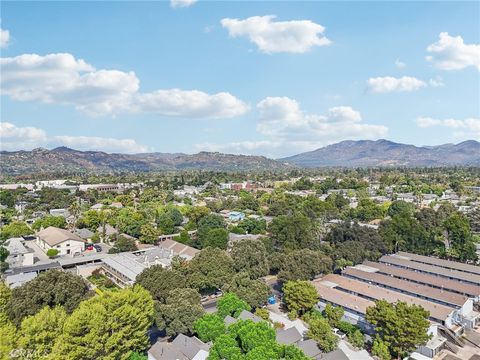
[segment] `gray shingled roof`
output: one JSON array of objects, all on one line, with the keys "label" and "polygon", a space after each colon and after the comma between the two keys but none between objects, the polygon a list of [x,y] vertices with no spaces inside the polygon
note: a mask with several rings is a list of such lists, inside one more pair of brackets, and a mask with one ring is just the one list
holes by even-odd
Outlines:
[{"label": "gray shingled roof", "polygon": [[278,329],[276,332],[276,339],[278,343],[287,345],[294,344],[302,340],[302,336],[299,332],[295,327],[290,327],[292,328],[284,329]]}]

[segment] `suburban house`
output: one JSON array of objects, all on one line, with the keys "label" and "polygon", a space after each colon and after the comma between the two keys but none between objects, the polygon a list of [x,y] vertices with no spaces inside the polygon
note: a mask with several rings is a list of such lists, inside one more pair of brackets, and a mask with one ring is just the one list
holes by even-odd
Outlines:
[{"label": "suburban house", "polygon": [[4,244],[5,248],[8,250],[9,254],[6,260],[10,267],[11,268],[23,266],[30,266],[34,264],[34,252],[30,249],[24,246],[23,241],[25,240],[22,238],[11,238],[6,240]]},{"label": "suburban house", "polygon": [[[192,259],[196,254],[200,252],[200,250],[194,248],[184,244],[178,242],[168,238],[160,241],[158,245],[161,248],[166,249],[172,251],[173,255],[177,255],[188,261]],[[159,238],[162,239],[162,237]]]},{"label": "suburban house", "polygon": [[69,255],[80,254],[84,249],[85,243],[86,241],[79,236],[70,232],[66,230],[50,226],[47,228],[42,230],[37,233],[36,243],[42,250],[46,252],[50,249],[55,249],[59,251],[59,255]]},{"label": "suburban house", "polygon": [[206,360],[209,354],[209,350],[211,346],[211,343],[204,343],[196,337],[188,337],[180,333],[172,342],[158,341],[148,350],[148,360],[170,360],[174,359],[179,360]]}]

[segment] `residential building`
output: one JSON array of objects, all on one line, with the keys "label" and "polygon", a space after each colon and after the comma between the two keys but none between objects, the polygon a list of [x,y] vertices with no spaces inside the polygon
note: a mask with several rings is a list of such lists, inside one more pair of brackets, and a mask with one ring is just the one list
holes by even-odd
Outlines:
[{"label": "residential building", "polygon": [[172,251],[173,256],[177,255],[183,258],[188,261],[192,259],[196,254],[201,251],[192,247],[178,242],[172,239],[164,239],[159,242],[158,247],[166,249]]},{"label": "residential building", "polygon": [[164,267],[170,266],[173,255],[173,251],[163,248],[156,247],[132,252],[126,252],[107,256],[103,258],[103,263],[101,269],[103,274],[112,280],[121,287],[129,286],[134,284],[137,276],[150,266],[157,265]]},{"label": "residential building", "polygon": [[51,226],[36,233],[36,243],[42,250],[46,252],[50,249],[54,249],[58,250],[59,255],[71,255],[80,254],[84,250],[85,240],[67,230],[54,227]]},{"label": "residential building", "polygon": [[172,342],[158,341],[148,350],[148,360],[207,360],[211,343],[205,343],[194,336],[192,337],[188,337],[183,334],[179,334]]},{"label": "residential building", "polygon": [[10,238],[4,242],[3,246],[8,250],[9,254],[6,260],[10,268],[25,266],[30,266],[34,264],[34,251],[24,246],[24,238]]}]

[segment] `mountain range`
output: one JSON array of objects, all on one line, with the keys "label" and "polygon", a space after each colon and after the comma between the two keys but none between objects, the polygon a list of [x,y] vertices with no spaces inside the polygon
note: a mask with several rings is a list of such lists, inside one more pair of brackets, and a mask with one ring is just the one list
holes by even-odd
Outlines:
[{"label": "mountain range", "polygon": [[480,142],[473,140],[465,141],[458,144],[447,144],[435,146],[427,146],[419,147],[412,145],[402,144],[382,139],[375,141],[368,140],[352,141],[344,141],[311,151],[280,159],[282,162],[303,167],[376,167],[404,166],[408,167],[425,166],[451,166],[455,165],[468,166],[480,166]]},{"label": "mountain range", "polygon": [[65,147],[61,147],[50,150],[40,148],[29,151],[0,151],[0,173],[4,175],[18,175],[34,173],[54,173],[59,172],[70,173],[93,172],[139,172],[192,169],[225,171],[266,170],[287,170],[293,167],[379,167],[404,166],[408,167],[423,166],[480,166],[480,143],[473,140],[466,141],[462,143],[420,147],[392,142],[387,140],[362,140],[358,141],[344,141],[315,150],[276,160],[261,156],[234,155],[215,152],[201,152],[196,154],[170,153],[122,154],[96,151],[79,151]]},{"label": "mountain range", "polygon": [[224,154],[216,152],[202,152],[190,155],[179,153],[153,153],[131,154],[107,153],[99,151],[80,151],[64,147],[59,147],[52,150],[39,148],[28,151],[15,151],[11,152],[5,151],[0,151],[0,173],[6,175],[19,175],[33,173],[53,173],[57,172],[66,173],[98,172],[102,173],[119,172],[141,172],[190,169],[228,171],[263,170],[276,170],[285,169],[292,166],[261,156],[253,156]]}]

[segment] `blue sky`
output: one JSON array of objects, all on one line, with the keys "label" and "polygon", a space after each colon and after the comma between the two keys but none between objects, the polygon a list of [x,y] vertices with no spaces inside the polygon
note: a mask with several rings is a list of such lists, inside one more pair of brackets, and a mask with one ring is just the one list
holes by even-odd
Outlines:
[{"label": "blue sky", "polygon": [[218,2],[178,0],[174,2],[2,2],[1,21],[1,149],[13,150],[60,146],[114,152],[143,152],[148,151],[193,153],[202,150],[265,155],[275,157],[290,155],[348,139],[386,139],[418,145],[432,145],[480,138],[480,2]]}]

